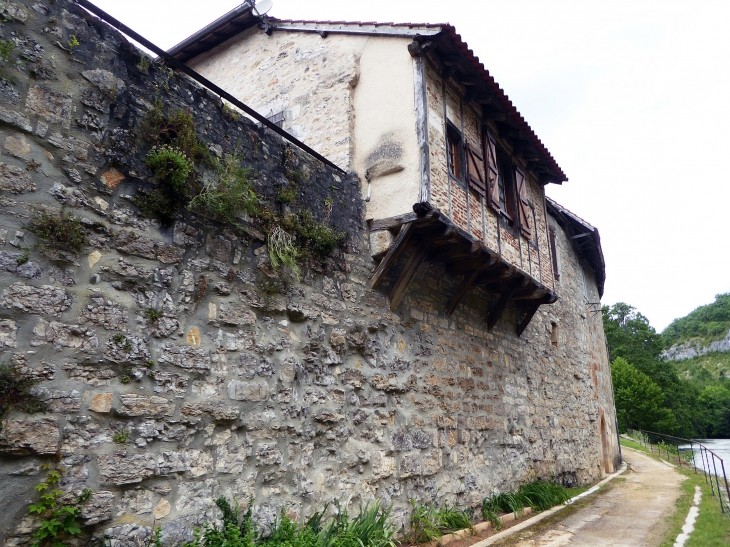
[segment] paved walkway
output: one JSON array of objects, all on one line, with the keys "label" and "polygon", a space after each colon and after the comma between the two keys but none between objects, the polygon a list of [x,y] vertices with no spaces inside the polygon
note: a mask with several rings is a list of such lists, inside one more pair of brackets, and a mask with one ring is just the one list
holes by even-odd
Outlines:
[{"label": "paved walkway", "polygon": [[622,454],[631,467],[631,472],[623,475],[625,480],[616,479],[611,490],[597,497],[591,504],[552,524],[546,529],[539,526],[531,533],[528,529],[499,545],[511,545],[517,547],[607,547],[652,547],[660,543],[667,528],[664,518],[670,514],[680,493],[679,485],[685,478],[668,466],[636,451],[624,449]]}]

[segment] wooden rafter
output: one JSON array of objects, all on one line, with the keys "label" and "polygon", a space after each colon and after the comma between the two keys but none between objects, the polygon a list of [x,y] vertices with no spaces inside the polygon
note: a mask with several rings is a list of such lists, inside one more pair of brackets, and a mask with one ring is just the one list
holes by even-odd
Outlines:
[{"label": "wooden rafter", "polygon": [[426,259],[430,250],[431,244],[428,240],[419,245],[408,259],[397,281],[393,286],[389,296],[390,300],[390,310],[394,311],[400,303],[415,275],[418,269]]},{"label": "wooden rafter", "polygon": [[387,272],[396,261],[399,255],[407,244],[414,230],[413,222],[402,225],[398,235],[388,251],[376,269],[370,281],[370,289],[376,288],[385,276]]}]

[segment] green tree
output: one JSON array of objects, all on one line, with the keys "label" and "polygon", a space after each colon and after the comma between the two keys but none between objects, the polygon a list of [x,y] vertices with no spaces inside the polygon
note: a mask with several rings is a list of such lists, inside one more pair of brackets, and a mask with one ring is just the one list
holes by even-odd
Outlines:
[{"label": "green tree", "polygon": [[619,428],[623,431],[634,428],[649,430],[672,430],[675,426],[675,418],[671,410],[663,407],[664,401],[664,394],[661,388],[646,375],[627,362],[624,358],[617,357],[612,364],[611,369]]},{"label": "green tree", "polygon": [[730,438],[730,390],[718,385],[709,385],[700,393],[698,401],[700,406],[703,410],[706,421],[703,436],[712,437]]}]

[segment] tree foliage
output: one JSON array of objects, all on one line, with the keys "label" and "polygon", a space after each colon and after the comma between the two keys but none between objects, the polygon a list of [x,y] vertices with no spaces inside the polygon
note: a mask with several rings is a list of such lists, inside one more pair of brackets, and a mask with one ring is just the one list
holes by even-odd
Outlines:
[{"label": "tree foliage", "polygon": [[730,293],[716,295],[715,302],[697,308],[686,316],[674,320],[662,333],[663,341],[666,347],[689,340],[698,340],[703,343],[708,343],[712,341],[722,339],[730,330]]},{"label": "tree foliage", "polygon": [[[665,348],[666,337],[657,333],[645,316],[627,303],[618,303],[610,307],[603,306],[603,320],[610,356],[619,429],[636,428],[686,437],[730,437],[730,392],[724,385],[722,380],[706,374],[689,379],[678,375],[676,363],[661,359],[661,352]],[[681,324],[682,320],[677,320],[672,324]]]}]

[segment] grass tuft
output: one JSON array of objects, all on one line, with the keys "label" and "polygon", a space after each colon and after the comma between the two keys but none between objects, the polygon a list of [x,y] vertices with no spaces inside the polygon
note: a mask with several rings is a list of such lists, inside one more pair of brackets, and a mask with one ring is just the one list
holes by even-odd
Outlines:
[{"label": "grass tuft", "polygon": [[28,413],[40,412],[46,410],[46,404],[31,392],[37,381],[21,374],[15,365],[10,365],[2,364],[0,367],[0,429],[2,429],[2,420],[7,413],[12,409],[18,410]]},{"label": "grass tuft", "polygon": [[47,251],[56,252],[60,251],[74,254],[78,254],[88,243],[88,237],[87,232],[79,219],[61,212],[59,215],[47,214],[38,215],[30,221],[27,228],[42,240],[40,247]]},{"label": "grass tuft", "polygon": [[201,191],[190,202],[188,208],[202,210],[224,222],[236,224],[240,213],[244,212],[252,215],[258,213],[258,197],[251,183],[251,170],[240,167],[241,159],[233,154],[226,154],[223,159],[215,162],[215,176],[206,181]]}]

